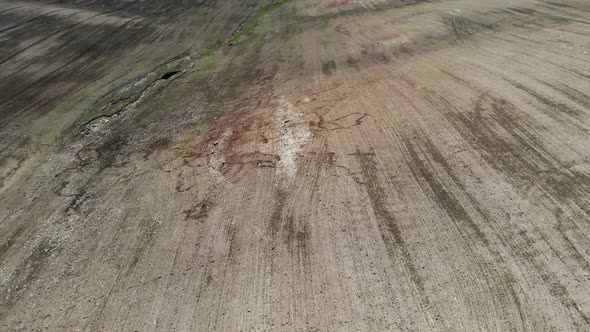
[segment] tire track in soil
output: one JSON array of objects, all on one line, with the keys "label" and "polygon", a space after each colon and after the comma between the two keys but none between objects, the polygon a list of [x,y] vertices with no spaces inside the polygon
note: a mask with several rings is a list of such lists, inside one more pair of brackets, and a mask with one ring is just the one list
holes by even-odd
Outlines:
[{"label": "tire track in soil", "polygon": [[131,23],[138,19],[130,19],[118,27],[105,37],[100,39],[72,59],[70,59],[63,65],[53,70],[39,79],[32,83],[28,85],[14,94],[0,101],[0,106],[8,106],[12,104],[10,103],[6,104],[13,99],[13,103],[18,101],[14,101],[14,99],[26,91],[33,87],[38,85],[65,68],[71,65],[77,61],[81,59],[94,48],[99,45],[114,37],[119,33],[121,33],[126,26]]},{"label": "tire track in soil", "polygon": [[[130,5],[130,2],[120,8],[110,11],[96,14],[83,20],[68,26],[62,28],[50,34],[44,38],[37,41],[9,55],[5,58],[0,61],[0,66],[1,66],[8,61],[29,50],[36,46],[48,42],[52,38],[62,33],[66,32],[79,26],[84,25],[84,23],[89,21],[99,16],[108,15],[112,13],[116,13],[117,11],[121,10]],[[78,14],[79,13],[75,13],[70,16]]]},{"label": "tire track in soil", "polygon": [[[539,143],[532,140],[534,136],[526,129],[527,125],[521,126],[521,121],[513,115],[515,108],[508,101],[490,96],[486,91],[475,104],[472,112],[443,112],[448,120],[464,138],[465,142],[470,142],[475,149],[482,149],[486,152],[482,155],[492,167],[511,178],[514,183],[520,183],[524,180],[533,185],[546,182],[540,174],[544,174],[547,169],[559,169],[557,160],[550,158],[551,154]],[[537,273],[551,291],[552,296],[556,297],[564,306],[576,314],[584,323],[588,324],[588,317],[572,299],[567,290],[560,282],[556,274],[551,272],[551,268],[534,257],[540,257],[541,253],[534,250],[533,239],[521,232],[512,237],[520,239],[519,243],[505,242],[508,246],[512,248],[511,252],[520,258],[520,262],[526,266],[532,266]],[[493,111],[491,118],[510,134],[510,141],[496,135],[497,130],[488,121],[482,121],[482,114]],[[436,105],[445,105],[442,109],[451,110],[456,108],[436,92],[428,91],[424,98],[433,100]],[[566,196],[579,197],[575,194],[571,195],[570,187],[559,186],[553,188],[554,195],[563,192]],[[583,255],[577,249],[570,247],[577,261],[582,267],[587,267],[588,262],[580,259]],[[542,234],[541,230],[536,230],[538,234]],[[554,253],[559,254],[557,250],[553,248]],[[424,91],[426,88],[418,88]]]},{"label": "tire track in soil", "polygon": [[365,187],[370,200],[373,211],[378,222],[381,236],[389,254],[391,260],[394,265],[398,264],[398,259],[401,258],[401,263],[409,275],[410,280],[414,283],[421,307],[423,319],[434,329],[436,325],[433,320],[428,296],[425,289],[424,282],[412,257],[405,242],[403,234],[398,226],[398,222],[394,216],[388,209],[384,201],[386,194],[382,189],[379,183],[377,165],[375,158],[375,154],[370,148],[369,152],[361,152],[357,147],[356,152],[352,154],[356,159],[359,164]]}]

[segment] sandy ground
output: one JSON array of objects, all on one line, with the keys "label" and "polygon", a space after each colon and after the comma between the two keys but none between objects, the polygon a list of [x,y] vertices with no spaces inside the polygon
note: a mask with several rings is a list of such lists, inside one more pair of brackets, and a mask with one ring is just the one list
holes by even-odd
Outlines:
[{"label": "sandy ground", "polygon": [[0,331],[72,330],[143,331],[383,331],[590,331],[590,4],[583,0],[446,0],[436,1],[400,0],[180,1],[1,1],[0,10]]}]

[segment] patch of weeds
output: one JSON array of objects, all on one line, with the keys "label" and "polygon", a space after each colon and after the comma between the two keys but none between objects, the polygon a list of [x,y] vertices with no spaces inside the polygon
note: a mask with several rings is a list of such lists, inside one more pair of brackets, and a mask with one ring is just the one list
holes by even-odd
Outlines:
[{"label": "patch of weeds", "polygon": [[453,37],[457,40],[462,41],[470,37],[473,33],[473,26],[471,21],[463,16],[457,15],[445,15],[441,17],[443,23],[447,28],[449,35]]},{"label": "patch of weeds", "polygon": [[236,44],[242,40],[245,36],[244,31],[237,31],[230,40],[228,44],[231,46],[235,45]]},{"label": "patch of weeds", "polygon": [[331,40],[331,36],[330,25],[331,17],[327,16],[325,16],[321,18],[320,31],[321,43],[325,45],[326,44]]},{"label": "patch of weeds", "polygon": [[[242,38],[243,42],[238,44],[234,54],[227,65],[217,73],[215,80],[216,84],[208,86],[205,96],[206,103],[215,103],[229,99],[233,99],[248,82],[264,80],[272,75],[272,72],[276,70],[276,64],[273,69],[266,72],[258,67],[263,46],[269,44],[266,40],[273,27],[272,15],[271,8],[279,8],[276,6],[265,6],[253,17],[244,24],[242,29],[248,38]],[[267,51],[273,56],[278,55],[280,51],[277,49]]]},{"label": "patch of weeds", "polygon": [[272,13],[277,10],[289,2],[291,0],[280,0],[271,3],[261,8],[258,12],[255,17],[245,22],[243,26],[231,38],[228,43],[231,46],[235,45],[247,39],[249,36],[257,34],[267,34],[272,28]]},{"label": "patch of weeds", "polygon": [[346,60],[346,65],[347,63],[348,67],[358,70],[356,71],[360,70],[359,66],[359,62],[358,60],[353,58],[349,56]]},{"label": "patch of weeds", "polygon": [[181,94],[185,90],[193,87],[200,82],[212,72],[216,68],[217,64],[217,56],[215,47],[209,47],[202,52],[198,59],[194,61],[194,68],[188,74],[181,85],[177,87],[179,91],[172,91],[177,93],[172,93],[172,97],[176,99],[176,95]]},{"label": "patch of weeds", "polygon": [[196,68],[188,77],[187,82],[194,83],[201,81],[201,80],[215,69],[217,65],[217,61],[216,50],[213,48],[209,48],[204,51],[196,62]]},{"label": "patch of weeds", "polygon": [[272,21],[272,12],[268,11],[265,11],[258,15],[257,20],[257,22],[255,32],[259,34],[265,34],[271,30],[273,22]]},{"label": "patch of weeds", "polygon": [[291,39],[297,34],[303,32],[303,25],[301,21],[297,17],[297,10],[295,6],[290,6],[289,8],[278,13],[278,19],[284,23],[280,25],[281,30],[280,33],[280,38],[285,42]]},{"label": "patch of weeds", "polygon": [[322,72],[327,75],[332,75],[333,72],[336,68],[336,64],[334,60],[330,60],[328,61],[322,61]]},{"label": "patch of weeds", "polygon": [[271,4],[267,7],[269,11],[273,11],[277,9],[278,9],[290,1],[288,0],[280,0]]}]

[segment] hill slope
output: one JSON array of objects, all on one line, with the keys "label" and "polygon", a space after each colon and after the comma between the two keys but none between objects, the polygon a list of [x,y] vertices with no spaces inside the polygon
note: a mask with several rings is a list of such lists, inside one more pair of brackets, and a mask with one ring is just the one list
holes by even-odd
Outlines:
[{"label": "hill slope", "polygon": [[0,6],[0,330],[273,330],[590,330],[590,122],[590,5],[581,0],[470,0],[410,1],[398,0],[172,1],[3,1]]}]

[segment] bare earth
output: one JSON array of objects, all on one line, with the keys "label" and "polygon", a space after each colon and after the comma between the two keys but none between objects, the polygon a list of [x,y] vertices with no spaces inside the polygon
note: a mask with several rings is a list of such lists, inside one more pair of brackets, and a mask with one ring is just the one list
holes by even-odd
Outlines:
[{"label": "bare earth", "polygon": [[139,331],[574,331],[590,331],[590,2],[583,0],[131,0],[0,0],[0,331],[72,330]]}]

